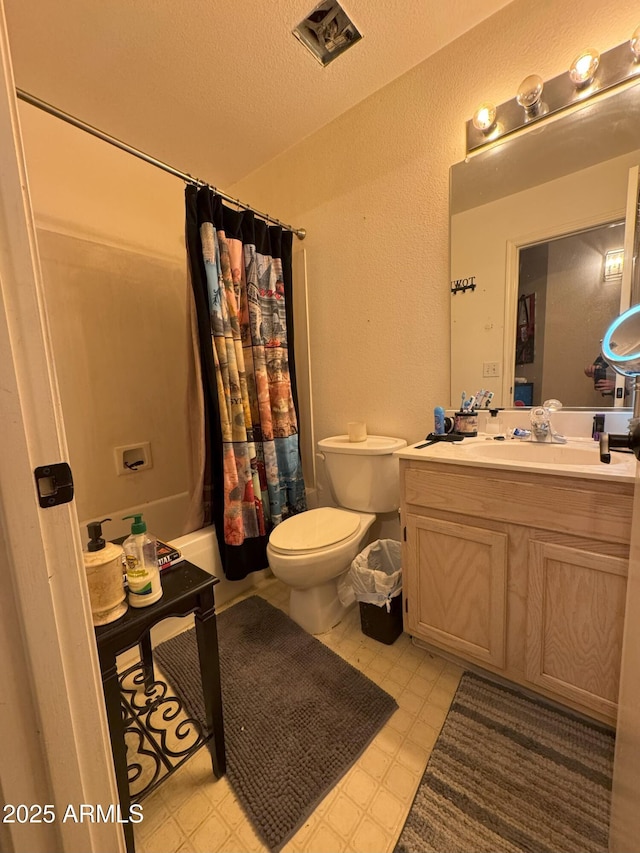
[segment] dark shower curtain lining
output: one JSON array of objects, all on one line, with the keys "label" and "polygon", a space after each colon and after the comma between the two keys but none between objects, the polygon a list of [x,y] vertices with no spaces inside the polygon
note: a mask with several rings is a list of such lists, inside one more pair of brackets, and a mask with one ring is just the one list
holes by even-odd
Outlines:
[{"label": "dark shower curtain lining", "polygon": [[299,412],[294,353],[292,255],[293,233],[278,226],[270,226],[255,217],[251,211],[239,211],[226,207],[221,198],[208,189],[187,185],[185,189],[186,205],[186,239],[197,318],[200,356],[203,379],[206,457],[204,499],[204,521],[215,525],[223,568],[228,579],[238,580],[257,570],[267,567],[266,550],[268,534],[246,539],[242,545],[229,545],[224,540],[224,496],[222,486],[224,480],[223,443],[215,366],[212,347],[208,289],[200,232],[201,223],[209,222],[224,230],[228,238],[255,245],[258,253],[282,259],[290,381],[296,417],[299,423]]}]

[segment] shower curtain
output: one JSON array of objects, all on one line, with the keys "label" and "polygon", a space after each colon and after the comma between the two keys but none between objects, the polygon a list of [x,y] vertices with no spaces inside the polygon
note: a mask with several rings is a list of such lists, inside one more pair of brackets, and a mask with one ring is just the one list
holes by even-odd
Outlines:
[{"label": "shower curtain", "polygon": [[211,189],[186,186],[186,235],[190,277],[194,299],[204,403],[204,435],[203,522],[215,525],[225,576],[235,581],[267,566],[266,547],[272,527],[290,516],[307,509],[299,449],[293,337],[291,253],[293,235],[277,226],[269,226],[248,211],[231,210]]}]

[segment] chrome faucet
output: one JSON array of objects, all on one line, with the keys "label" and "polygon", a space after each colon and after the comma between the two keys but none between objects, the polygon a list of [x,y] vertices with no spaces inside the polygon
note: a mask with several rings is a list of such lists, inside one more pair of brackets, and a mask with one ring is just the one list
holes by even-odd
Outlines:
[{"label": "chrome faucet", "polygon": [[542,406],[532,407],[530,415],[532,439],[539,442],[558,443],[562,444],[566,443],[567,439],[553,428],[551,420],[551,414],[561,408],[562,404],[557,400],[549,400],[544,402]]}]

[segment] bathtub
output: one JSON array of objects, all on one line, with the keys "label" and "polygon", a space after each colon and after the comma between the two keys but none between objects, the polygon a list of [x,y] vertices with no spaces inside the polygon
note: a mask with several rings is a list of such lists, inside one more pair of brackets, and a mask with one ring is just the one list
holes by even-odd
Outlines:
[{"label": "bathtub", "polygon": [[225,578],[221,563],[215,530],[213,526],[209,526],[172,540],[171,544],[180,550],[184,558],[220,580],[214,589],[216,607],[219,608],[231,599],[246,592],[271,575],[270,569],[266,569],[250,574],[246,579],[239,581],[230,581]]},{"label": "bathtub", "polygon": [[[217,610],[226,603],[237,596],[249,591],[261,582],[272,575],[269,569],[254,572],[241,581],[230,581],[226,579],[221,565],[216,535],[212,525],[169,541],[180,550],[184,558],[220,580],[214,588],[215,601]],[[152,628],[151,633],[152,647],[194,626],[193,615],[185,617],[169,617]],[[131,666],[139,657],[135,647],[117,660],[119,667]]]}]

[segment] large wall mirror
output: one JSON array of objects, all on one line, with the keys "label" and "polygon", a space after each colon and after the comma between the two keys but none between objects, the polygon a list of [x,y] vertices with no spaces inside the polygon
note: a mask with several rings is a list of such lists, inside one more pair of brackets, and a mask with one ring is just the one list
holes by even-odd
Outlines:
[{"label": "large wall mirror", "polygon": [[640,156],[640,85],[635,84],[512,137],[451,167],[450,179],[451,281],[474,283],[476,287],[451,293],[451,405],[458,406],[463,390],[468,396],[482,389],[494,391],[494,406],[533,405],[554,397],[568,407],[632,406],[628,389],[599,362],[600,343],[609,323],[631,303]]}]

